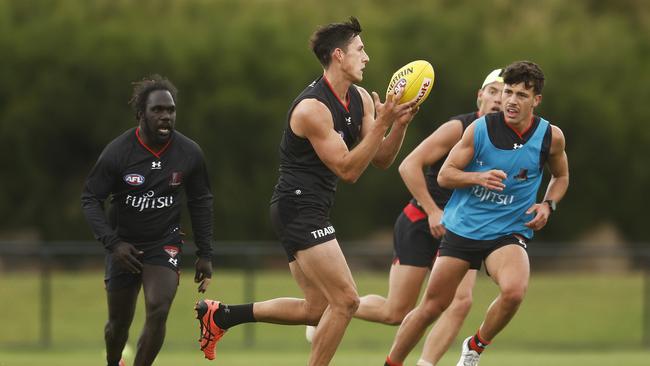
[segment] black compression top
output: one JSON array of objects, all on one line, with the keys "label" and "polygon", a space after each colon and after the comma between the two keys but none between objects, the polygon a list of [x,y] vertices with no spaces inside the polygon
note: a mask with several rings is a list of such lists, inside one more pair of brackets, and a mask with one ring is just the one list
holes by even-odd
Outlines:
[{"label": "black compression top", "polygon": [[[169,243],[181,242],[180,215],[184,191],[186,195],[196,245],[199,249],[197,255],[203,257],[211,257],[212,225],[212,208],[213,198],[203,154],[197,143],[175,130],[167,145],[157,152],[153,151],[141,141],[137,127],[128,130],[108,144],[101,154],[86,181],[81,198],[83,211],[95,236],[109,251],[118,241],[126,241],[140,248],[162,242]],[[108,220],[103,210],[103,203],[108,197],[110,203]]]},{"label": "black compression top", "polygon": [[[439,208],[444,208],[452,194],[452,190],[440,187],[437,181],[438,174],[448,154],[445,155],[432,165],[428,166],[425,172],[425,178],[428,190],[434,201]],[[451,117],[449,120],[457,120],[461,121],[463,131],[475,120],[479,117],[477,112],[472,112]],[[413,198],[411,202],[417,205],[417,201]]]}]

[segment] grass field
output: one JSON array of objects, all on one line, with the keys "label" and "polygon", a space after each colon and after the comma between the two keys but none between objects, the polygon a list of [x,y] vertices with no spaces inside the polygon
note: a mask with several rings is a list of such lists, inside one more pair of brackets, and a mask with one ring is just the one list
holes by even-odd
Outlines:
[{"label": "grass field", "polygon": [[[580,273],[534,274],[526,300],[514,321],[497,339],[482,361],[480,365],[648,365],[650,351],[642,348],[643,324],[642,306],[643,278],[641,274],[599,275]],[[102,274],[98,272],[55,273],[52,279],[52,346],[45,350],[38,346],[39,332],[39,277],[33,272],[11,272],[0,275],[0,315],[3,321],[0,336],[0,366],[14,366],[45,364],[65,366],[103,364],[102,330],[106,315],[105,295],[102,286]],[[208,363],[197,349],[198,331],[191,307],[198,297],[189,271],[184,274],[168,325],[166,344],[157,361],[156,365],[284,365],[305,365],[309,349],[302,326],[286,327],[264,324],[234,327],[219,345],[220,352],[216,362]],[[394,327],[353,320],[332,365],[381,365],[396,331]],[[255,296],[259,300],[280,296],[300,296],[287,271],[260,272],[256,277]],[[208,296],[235,303],[244,301],[244,276],[236,272],[216,272]],[[496,288],[485,275],[480,275],[474,297],[474,307],[461,332],[463,336],[471,333],[478,327],[484,311],[496,293]],[[386,293],[386,274],[364,272],[355,274],[360,293]],[[132,327],[130,345],[135,344],[142,322],[142,305]],[[440,365],[454,365],[460,350],[456,343]],[[414,365],[419,353],[418,348],[407,361]]]},{"label": "grass field", "polygon": [[[616,366],[620,365],[631,366],[647,366],[650,355],[649,351],[609,352],[596,351],[590,352],[512,351],[503,351],[491,350],[481,361],[481,366]],[[232,366],[249,366],[253,365],[274,366],[305,366],[308,355],[306,351],[241,351],[225,350],[217,355],[217,359],[212,362],[203,359],[201,352],[177,351],[163,350],[154,365],[159,366],[207,366],[211,365]],[[0,352],[0,366],[32,366],[37,365],[72,366],[105,365],[98,350],[72,350],[68,351],[26,353]],[[383,352],[344,350],[338,352],[332,363],[333,366],[382,366],[384,358]],[[439,362],[440,366],[454,366],[458,360],[458,356],[450,352]],[[405,365],[414,365],[418,358],[410,356]]]}]

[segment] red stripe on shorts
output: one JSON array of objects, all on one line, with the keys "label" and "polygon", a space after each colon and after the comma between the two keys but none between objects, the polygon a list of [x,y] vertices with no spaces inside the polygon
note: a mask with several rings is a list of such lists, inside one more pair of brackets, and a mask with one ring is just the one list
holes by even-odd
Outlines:
[{"label": "red stripe on shorts", "polygon": [[411,203],[408,203],[403,210],[404,214],[408,217],[411,222],[415,222],[423,219],[427,217],[427,215],[420,209]]}]

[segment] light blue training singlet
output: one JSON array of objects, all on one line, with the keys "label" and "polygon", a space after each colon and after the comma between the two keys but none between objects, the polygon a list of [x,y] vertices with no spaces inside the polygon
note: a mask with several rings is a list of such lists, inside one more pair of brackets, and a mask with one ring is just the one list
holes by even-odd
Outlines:
[{"label": "light blue training singlet", "polygon": [[529,140],[522,144],[516,144],[512,150],[499,149],[492,144],[489,137],[485,116],[475,121],[474,138],[474,156],[464,171],[471,172],[481,172],[497,169],[505,172],[508,177],[502,182],[506,185],[502,192],[489,190],[479,185],[455,189],[444,211],[442,222],[447,229],[458,235],[475,240],[491,240],[510,234],[519,234],[529,239],[533,238],[533,230],[523,225],[533,218],[535,214],[526,214],[527,210],[535,203],[543,172],[540,163],[540,153],[545,134],[549,125],[548,121],[541,119]]}]

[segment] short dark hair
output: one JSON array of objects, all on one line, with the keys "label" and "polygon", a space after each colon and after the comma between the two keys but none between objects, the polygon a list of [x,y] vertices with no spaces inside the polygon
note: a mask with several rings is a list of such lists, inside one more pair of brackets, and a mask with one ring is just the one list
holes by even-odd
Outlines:
[{"label": "short dark hair", "polygon": [[357,18],[351,16],[348,22],[340,23],[332,23],[318,28],[313,34],[310,39],[310,47],[323,67],[327,68],[331,62],[331,53],[337,48],[343,48],[349,44],[351,40],[362,32],[361,26]]},{"label": "short dark hair", "polygon": [[535,94],[537,95],[541,94],[544,84],[545,77],[543,72],[540,67],[536,63],[529,61],[518,61],[507,66],[503,74],[504,83],[512,85],[523,82],[527,89],[532,87]]},{"label": "short dark hair", "polygon": [[177,89],[172,82],[168,80],[168,79],[157,74],[153,74],[142,79],[142,80],[132,83],[133,87],[133,93],[129,103],[134,110],[136,119],[143,115],[146,109],[147,100],[150,93],[157,90],[165,90],[169,92],[176,103],[177,97]]}]

